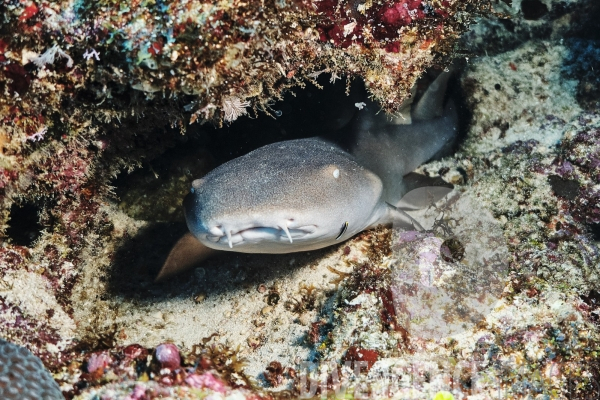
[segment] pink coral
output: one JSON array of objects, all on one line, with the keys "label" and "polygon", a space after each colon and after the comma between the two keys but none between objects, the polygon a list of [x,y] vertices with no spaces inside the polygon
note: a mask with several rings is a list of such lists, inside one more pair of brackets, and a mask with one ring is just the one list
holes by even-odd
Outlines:
[{"label": "pink coral", "polygon": [[201,375],[195,374],[191,374],[186,377],[185,382],[192,387],[197,388],[207,388],[216,392],[221,393],[226,393],[226,387],[224,383],[209,372],[207,372]]},{"label": "pink coral", "polygon": [[123,400],[145,400],[149,398],[146,394],[146,389],[141,385],[136,385],[131,394],[130,394]]},{"label": "pink coral", "polygon": [[412,26],[413,22],[424,19],[427,15],[431,20],[436,19],[438,24],[450,15],[446,10],[449,6],[448,2],[441,2],[441,7],[435,8],[419,0],[408,0],[390,1],[372,4],[357,11],[353,1],[340,1],[322,0],[314,2],[317,12],[327,17],[327,21],[318,26],[321,41],[331,41],[337,46],[345,49],[353,43],[362,45],[365,41],[365,29],[369,31],[368,35],[379,41],[381,46],[388,52],[397,52],[401,49],[398,41],[389,42],[390,40],[401,39],[402,35],[398,30],[403,27]]},{"label": "pink coral", "polygon": [[137,344],[131,344],[124,348],[123,351],[124,355],[128,358],[133,360],[140,359],[142,360],[146,358],[148,354],[148,350],[145,348]]},{"label": "pink coral", "polygon": [[102,375],[103,372],[112,362],[110,355],[105,352],[96,353],[92,354],[88,360],[87,369],[89,373]]},{"label": "pink coral", "polygon": [[400,27],[410,25],[414,20],[424,18],[425,14],[421,5],[421,0],[403,0],[393,3],[384,5],[376,15],[373,34],[378,39],[390,39],[398,36],[397,31]]}]

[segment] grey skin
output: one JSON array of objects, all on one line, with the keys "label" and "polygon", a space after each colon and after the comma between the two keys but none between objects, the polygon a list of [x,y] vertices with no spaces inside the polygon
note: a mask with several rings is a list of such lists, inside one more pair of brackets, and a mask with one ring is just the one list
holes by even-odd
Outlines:
[{"label": "grey skin", "polygon": [[184,201],[185,215],[189,230],[202,244],[213,249],[253,253],[285,253],[318,249],[349,238],[359,232],[387,220],[392,209],[382,200],[383,186],[379,177],[361,165],[349,154],[332,144],[317,138],[311,138],[274,143],[260,148],[220,166],[203,178],[192,183],[192,191]]},{"label": "grey skin", "polygon": [[349,152],[354,155],[358,162],[379,176],[384,186],[383,200],[404,210],[415,210],[430,205],[426,194],[432,194],[434,198],[442,197],[449,192],[443,188],[427,186],[409,193],[411,181],[403,177],[427,161],[441,153],[447,152],[454,142],[457,135],[458,117],[454,102],[451,98],[444,103],[444,99],[450,72],[444,72],[430,84],[426,91],[416,104],[408,105],[409,109],[405,110],[404,117],[391,120],[383,113],[377,113],[377,105],[373,103],[367,104],[368,112],[359,112],[344,136],[354,138],[353,143],[347,147]]},{"label": "grey skin", "polygon": [[451,189],[427,187],[410,191],[403,176],[444,149],[456,137],[457,117],[454,105],[449,100],[444,107],[444,96],[449,73],[443,73],[430,85],[417,104],[410,105],[410,122],[399,118],[392,120],[377,110],[375,103],[369,103],[365,110],[359,111],[344,133],[352,139],[346,150],[321,138],[290,140],[267,145],[217,167],[203,178],[195,180],[183,206],[189,232],[173,248],[156,280],[160,280],[194,266],[200,261],[211,256],[217,250],[250,253],[287,253],[318,249],[342,242],[362,231],[380,225],[391,225],[404,229],[423,229],[404,210],[418,209],[447,194]]}]

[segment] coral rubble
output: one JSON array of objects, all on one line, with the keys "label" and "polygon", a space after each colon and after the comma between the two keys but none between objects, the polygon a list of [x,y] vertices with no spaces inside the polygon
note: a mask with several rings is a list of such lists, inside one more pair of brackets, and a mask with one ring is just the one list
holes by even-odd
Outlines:
[{"label": "coral rubble", "polygon": [[[121,237],[121,223],[111,217],[109,180],[120,172],[132,170],[179,141],[179,134],[190,121],[231,122],[250,111],[270,113],[271,103],[292,87],[301,87],[325,72],[334,80],[342,76],[365,78],[372,93],[388,111],[397,108],[418,76],[451,46],[475,15],[489,9],[485,0],[402,2],[368,2],[363,5],[353,2],[308,1],[288,2],[129,2],[0,2],[0,193],[1,275],[9,288],[26,280],[48,290],[18,293],[3,286],[0,301],[6,319],[0,328],[4,335],[35,344],[38,329],[45,326],[46,341],[62,349],[74,345],[73,321],[78,311],[72,306],[75,282],[106,279],[101,269],[112,250],[105,245],[113,236]],[[63,363],[67,360],[42,346],[31,349],[47,363]],[[96,258],[97,272],[81,272]],[[41,300],[34,308],[29,300],[37,297]],[[83,302],[87,301],[85,290],[78,295]]]},{"label": "coral rubble", "polygon": [[[592,0],[514,0],[496,5],[502,13],[483,20],[457,42],[474,17],[490,12],[488,0],[335,0],[253,1],[13,2],[0,2],[0,246],[0,336],[29,349],[49,369],[67,397],[88,398],[270,398],[351,392],[355,395],[454,398],[500,394],[507,398],[579,398],[600,393],[599,345],[600,117],[598,113],[598,37],[590,26],[599,9]],[[466,54],[465,68],[458,81],[470,119],[458,154],[423,165],[418,172],[454,183],[461,200],[445,211],[438,205],[422,215],[436,229],[424,236],[397,236],[386,228],[366,232],[339,247],[305,254],[224,257],[161,285],[152,282],[156,264],[182,232],[176,204],[192,180],[208,171],[213,155],[205,146],[192,154],[179,151],[192,139],[196,122],[236,126],[249,118],[275,116],[274,101],[305,86],[343,79],[347,90],[357,77],[385,111],[396,111],[426,68],[457,54]],[[493,265],[489,246],[502,253],[502,274],[463,281],[455,275],[474,265]],[[455,281],[460,290],[426,291],[416,285],[427,274],[437,285]],[[113,178],[143,166],[146,174],[133,175],[124,185]],[[445,321],[429,336],[422,328],[430,317]],[[456,305],[486,300],[484,313]],[[163,155],[165,168],[156,172],[148,161]],[[437,308],[433,294],[452,298]],[[481,216],[462,232],[455,225]],[[239,151],[237,141],[222,153]]]}]

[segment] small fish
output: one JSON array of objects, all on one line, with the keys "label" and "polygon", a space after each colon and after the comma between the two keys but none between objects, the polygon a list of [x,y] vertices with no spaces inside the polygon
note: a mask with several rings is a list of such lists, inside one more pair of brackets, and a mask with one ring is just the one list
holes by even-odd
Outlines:
[{"label": "small fish", "polygon": [[351,144],[343,147],[321,138],[290,140],[267,145],[219,166],[202,178],[195,180],[183,204],[189,232],[174,246],[156,280],[158,281],[192,267],[218,250],[251,253],[288,253],[318,249],[338,243],[374,226],[391,224],[402,229],[424,229],[404,210],[419,209],[448,194],[451,189],[444,187],[428,187],[410,191],[410,184],[404,176],[447,146],[457,135],[457,115],[453,102],[443,103],[449,74],[443,73],[427,89],[417,104],[411,106],[411,124],[390,120],[382,113],[378,115],[376,104],[370,103],[359,112],[344,133]]}]

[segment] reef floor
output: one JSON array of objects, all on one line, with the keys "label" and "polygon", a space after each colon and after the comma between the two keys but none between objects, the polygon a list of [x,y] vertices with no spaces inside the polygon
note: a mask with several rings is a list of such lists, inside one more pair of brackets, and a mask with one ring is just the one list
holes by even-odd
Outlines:
[{"label": "reef floor", "polygon": [[[539,398],[597,398],[600,394],[600,94],[598,74],[600,70],[600,39],[589,34],[572,35],[570,14],[559,14],[559,1],[542,1],[547,13],[531,19],[532,6],[525,0],[512,4],[522,12],[509,22],[493,19],[482,21],[464,36],[470,52],[454,85],[463,98],[464,138],[455,154],[421,165],[416,172],[454,184],[453,195],[414,216],[425,222],[428,233],[400,232],[385,227],[367,231],[342,244],[317,251],[283,255],[223,254],[161,284],[152,282],[171,246],[186,230],[178,205],[193,179],[209,171],[216,163],[240,154],[251,139],[243,124],[255,123],[244,115],[217,135],[193,128],[170,150],[143,163],[138,171],[113,179],[115,194],[108,195],[96,212],[106,230],[94,229],[81,236],[77,270],[65,260],[59,277],[49,274],[49,259],[70,250],[61,245],[61,236],[78,234],[40,229],[26,222],[27,209],[14,211],[25,222],[12,236],[31,245],[12,246],[2,257],[0,289],[0,332],[7,340],[26,345],[43,361],[67,397],[80,399],[223,398],[282,398],[307,397],[436,399]],[[290,137],[274,118],[271,125],[276,141]],[[28,243],[28,229],[39,231],[34,241]],[[286,102],[273,106],[287,112]],[[61,279],[73,283],[66,289]],[[230,143],[217,149],[215,143]]]}]

